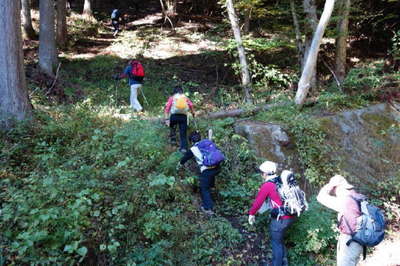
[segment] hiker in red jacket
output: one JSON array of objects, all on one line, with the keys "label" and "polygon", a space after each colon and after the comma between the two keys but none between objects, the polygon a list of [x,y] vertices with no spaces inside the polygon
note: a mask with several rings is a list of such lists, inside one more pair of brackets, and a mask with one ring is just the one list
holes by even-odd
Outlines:
[{"label": "hiker in red jacket", "polygon": [[271,209],[271,221],[269,227],[269,231],[271,240],[272,252],[272,265],[277,266],[288,265],[286,248],[284,245],[283,240],[285,233],[288,228],[294,221],[294,217],[287,215],[279,215],[279,208],[283,204],[276,185],[272,180],[279,177],[276,175],[277,169],[277,164],[270,161],[266,161],[258,167],[261,171],[264,182],[261,186],[256,198],[253,203],[249,212],[249,216],[248,220],[250,225],[254,224],[255,220],[255,216],[263,204],[265,202]]}]

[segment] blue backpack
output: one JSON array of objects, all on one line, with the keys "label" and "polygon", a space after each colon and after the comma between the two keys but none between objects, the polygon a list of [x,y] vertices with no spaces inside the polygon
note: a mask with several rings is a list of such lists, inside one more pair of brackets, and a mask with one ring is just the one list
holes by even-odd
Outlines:
[{"label": "blue backpack", "polygon": [[118,9],[114,9],[112,12],[111,17],[112,20],[118,20],[120,16],[120,13]]},{"label": "blue backpack", "polygon": [[199,142],[195,145],[200,151],[202,155],[202,164],[205,166],[210,167],[215,166],[222,162],[225,158],[223,154],[216,146],[211,140],[205,139]]},{"label": "blue backpack", "polygon": [[346,244],[348,247],[353,240],[363,246],[364,249],[363,254],[365,260],[366,251],[366,247],[370,247],[378,245],[382,241],[384,237],[385,223],[384,216],[381,210],[377,207],[369,203],[365,200],[352,199],[356,200],[359,204],[361,212],[361,216],[358,218],[357,229],[352,233],[352,237]]}]

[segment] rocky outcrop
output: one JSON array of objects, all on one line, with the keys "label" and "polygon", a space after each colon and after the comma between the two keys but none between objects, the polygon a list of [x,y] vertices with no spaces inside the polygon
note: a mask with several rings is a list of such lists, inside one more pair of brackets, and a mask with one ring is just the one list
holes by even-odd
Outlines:
[{"label": "rocky outcrop", "polygon": [[[329,116],[315,117],[320,123],[322,131],[326,134],[325,144],[330,146],[332,152],[328,156],[337,163],[341,171],[347,172],[352,182],[373,186],[375,183],[400,174],[400,112],[388,104],[380,104],[357,110],[351,110]],[[258,156],[278,162],[283,167],[298,170],[297,155],[295,144],[284,130],[281,125],[248,120],[236,122],[235,127],[236,133],[246,137]]]}]

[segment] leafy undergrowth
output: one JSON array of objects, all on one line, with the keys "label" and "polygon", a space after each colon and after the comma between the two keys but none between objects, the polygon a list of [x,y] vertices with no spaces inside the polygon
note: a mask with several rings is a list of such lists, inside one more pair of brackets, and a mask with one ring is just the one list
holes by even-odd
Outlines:
[{"label": "leafy undergrowth", "polygon": [[[145,119],[161,115],[163,106],[174,85],[182,85],[198,110],[209,111],[242,106],[242,92],[235,79],[234,48],[222,48],[213,41],[199,41],[208,37],[199,33],[182,33],[171,37],[161,30],[150,27],[138,27],[138,31],[126,31],[115,42],[95,39],[104,36],[104,28],[92,33],[94,37],[83,34],[84,23],[77,17],[72,28],[73,42],[61,57],[62,65],[56,87],[62,88],[64,105],[49,100],[49,84],[39,85],[32,79],[29,83],[31,99],[36,109],[35,121],[1,133],[0,154],[0,201],[1,205],[0,228],[0,264],[71,264],[108,265],[257,265],[260,260],[270,257],[268,242],[268,216],[259,214],[255,227],[247,225],[247,211],[261,182],[256,168],[260,161],[249,148],[247,141],[233,132],[234,119],[198,121],[197,128],[203,132],[212,127],[214,138],[226,155],[227,159],[217,179],[216,189],[213,193],[216,203],[216,217],[208,218],[198,211],[197,179],[192,166],[178,173],[175,168],[180,156],[174,147],[167,146],[167,128]],[[297,147],[311,184],[321,184],[335,167],[322,156],[330,150],[323,146],[323,137],[309,115],[365,106],[378,98],[376,93],[365,93],[365,88],[369,83],[377,90],[382,82],[378,67],[368,66],[351,73],[345,83],[346,89],[354,93],[343,94],[336,88],[329,87],[318,93],[319,101],[316,105],[300,112],[293,105],[258,114],[254,119],[285,123],[297,140]],[[294,70],[283,66],[293,64],[295,59],[286,55],[293,52],[292,44],[278,39],[245,41],[248,47],[255,86],[253,93],[257,103],[292,100],[294,92],[287,88],[295,81]],[[289,257],[292,265],[334,265],[334,215],[311,199],[309,211],[296,222],[288,234]],[[114,114],[129,114],[129,89],[125,81],[115,82],[111,76],[122,71],[128,59],[134,56],[142,60],[147,72],[143,90],[146,100],[140,95],[145,111],[141,116],[132,115],[128,121],[119,120]],[[379,184],[382,192],[377,197],[387,198],[393,191],[386,184]],[[274,60],[274,65],[262,64],[262,56],[269,53]],[[101,45],[101,49],[91,49],[90,45]],[[176,49],[168,49],[180,42],[181,46]],[[213,49],[198,49],[202,44]],[[183,41],[190,43],[199,45],[184,45]],[[97,27],[91,24],[88,31]]]}]

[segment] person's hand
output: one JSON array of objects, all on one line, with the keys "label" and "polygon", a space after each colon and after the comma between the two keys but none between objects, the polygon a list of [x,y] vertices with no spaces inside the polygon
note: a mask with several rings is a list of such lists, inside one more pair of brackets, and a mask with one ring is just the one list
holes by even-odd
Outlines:
[{"label": "person's hand", "polygon": [[249,224],[252,225],[255,223],[255,216],[253,215],[249,215],[248,220]]},{"label": "person's hand", "polygon": [[168,119],[165,120],[165,124],[168,128],[170,125],[170,120]]}]

